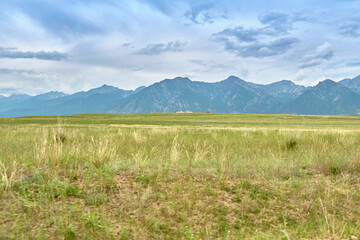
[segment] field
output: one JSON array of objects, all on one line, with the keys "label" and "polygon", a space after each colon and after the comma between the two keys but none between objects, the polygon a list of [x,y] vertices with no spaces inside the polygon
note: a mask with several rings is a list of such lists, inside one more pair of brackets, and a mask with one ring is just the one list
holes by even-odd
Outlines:
[{"label": "field", "polygon": [[11,119],[0,119],[0,239],[264,239],[360,239],[360,116],[326,116],[203,114],[188,114],[104,115],[82,115],[58,117],[31,117]]}]

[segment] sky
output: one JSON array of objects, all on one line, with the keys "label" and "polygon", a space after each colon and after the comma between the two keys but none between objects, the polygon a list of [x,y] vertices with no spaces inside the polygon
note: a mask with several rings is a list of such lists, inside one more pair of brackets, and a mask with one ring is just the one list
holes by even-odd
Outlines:
[{"label": "sky", "polygon": [[50,91],[62,91],[68,93],[87,90],[106,84],[125,89],[134,89],[143,85],[147,86],[167,78],[174,78],[178,76],[188,77],[194,81],[217,82],[233,75],[248,81],[265,84],[286,79],[302,85],[311,86],[325,79],[339,80],[360,75],[360,1],[354,0],[225,0],[221,1],[209,0],[75,0],[0,0],[0,94],[7,95],[15,93],[38,94]]}]

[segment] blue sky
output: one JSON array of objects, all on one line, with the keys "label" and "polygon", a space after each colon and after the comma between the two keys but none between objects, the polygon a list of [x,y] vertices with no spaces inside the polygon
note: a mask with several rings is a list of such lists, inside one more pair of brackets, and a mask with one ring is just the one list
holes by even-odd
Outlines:
[{"label": "blue sky", "polygon": [[141,85],[148,85],[166,78],[186,76],[193,80],[212,82],[222,80],[233,74],[250,82],[267,83],[287,79],[303,85],[313,85],[327,77],[336,80],[360,75],[360,1],[350,0],[294,0],[290,1],[276,0],[173,1],[169,0],[61,0],[0,0],[0,94],[22,93],[35,94],[56,90],[70,93],[109,84],[126,89],[133,89]]}]

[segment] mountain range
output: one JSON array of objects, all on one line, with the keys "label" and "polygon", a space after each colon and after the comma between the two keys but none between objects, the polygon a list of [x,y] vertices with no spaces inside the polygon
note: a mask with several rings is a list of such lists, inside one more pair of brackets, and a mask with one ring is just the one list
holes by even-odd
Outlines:
[{"label": "mountain range", "polygon": [[235,76],[230,76],[225,80],[213,83],[192,81],[188,78],[179,77],[172,79],[166,79],[146,87],[142,86],[134,90],[123,90],[112,86],[106,85],[84,92],[78,92],[70,95],[60,92],[50,92],[34,96],[23,94],[14,94],[7,97],[0,95],[0,117],[12,117],[46,115],[100,114],[132,114],[139,113],[188,111],[199,112],[228,113],[265,113],[322,115],[333,114],[360,114],[360,76],[345,79],[338,82],[327,79],[312,87],[305,87],[286,80],[264,85],[245,81]]}]

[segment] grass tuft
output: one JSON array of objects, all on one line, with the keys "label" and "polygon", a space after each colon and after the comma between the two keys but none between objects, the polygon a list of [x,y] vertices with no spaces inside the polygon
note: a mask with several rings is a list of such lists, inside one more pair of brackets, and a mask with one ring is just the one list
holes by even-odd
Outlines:
[{"label": "grass tuft", "polygon": [[67,138],[65,134],[61,133],[57,133],[54,137],[55,138],[55,142],[59,144],[64,144]]},{"label": "grass tuft", "polygon": [[287,142],[286,140],[286,144],[285,147],[286,145],[286,150],[291,150],[289,151],[294,150],[295,150],[298,144],[298,141],[296,139],[293,138],[289,139]]},{"label": "grass tuft", "polygon": [[342,173],[340,172],[342,172],[340,167],[334,166],[330,166],[330,173],[333,175],[337,175]]}]

